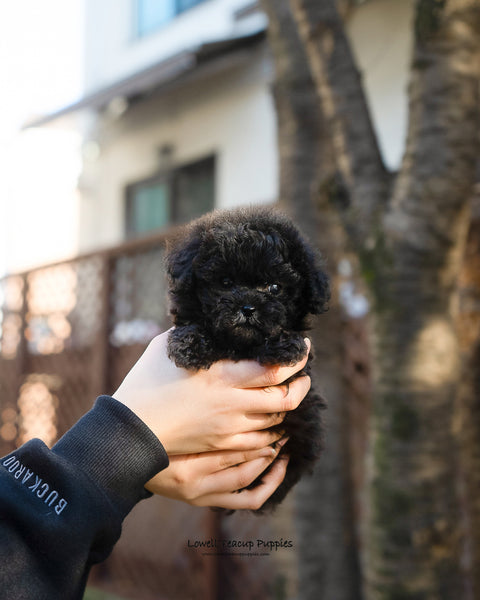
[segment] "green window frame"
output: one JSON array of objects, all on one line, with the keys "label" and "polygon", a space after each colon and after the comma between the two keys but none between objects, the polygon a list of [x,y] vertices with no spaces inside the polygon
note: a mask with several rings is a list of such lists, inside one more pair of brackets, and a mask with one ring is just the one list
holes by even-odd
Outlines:
[{"label": "green window frame", "polygon": [[187,164],[172,170],[160,172],[148,178],[129,185],[126,190],[126,213],[125,220],[127,237],[142,235],[158,230],[166,229],[170,226],[187,222],[212,210],[215,206],[215,156],[210,156],[202,160]]}]

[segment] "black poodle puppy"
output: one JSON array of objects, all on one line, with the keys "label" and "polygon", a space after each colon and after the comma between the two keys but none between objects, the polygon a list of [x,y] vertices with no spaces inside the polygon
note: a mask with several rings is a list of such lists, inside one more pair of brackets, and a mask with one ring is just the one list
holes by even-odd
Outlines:
[{"label": "black poodle puppy", "polygon": [[[168,344],[169,357],[179,366],[188,369],[205,369],[219,359],[254,359],[263,364],[293,364],[306,354],[305,332],[308,328],[307,316],[325,311],[329,298],[328,279],[320,267],[318,257],[289,218],[272,209],[250,208],[213,212],[187,225],[169,244],[166,260],[171,308],[175,328],[170,333]],[[280,503],[302,474],[311,469],[321,450],[321,426],[320,411],[325,402],[311,390],[296,410],[289,412],[281,426],[290,439],[281,451],[290,457],[285,480],[260,509],[271,508]],[[248,487],[254,487],[261,482],[259,478]]]}]

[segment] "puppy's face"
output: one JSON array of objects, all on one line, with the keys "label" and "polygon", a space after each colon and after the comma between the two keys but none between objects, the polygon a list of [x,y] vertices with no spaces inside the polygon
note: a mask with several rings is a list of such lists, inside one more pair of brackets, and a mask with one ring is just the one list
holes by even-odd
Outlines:
[{"label": "puppy's face", "polygon": [[205,232],[193,265],[193,275],[199,315],[216,340],[241,346],[260,344],[270,337],[276,337],[283,332],[294,329],[298,316],[301,287],[301,276],[288,260],[287,246],[278,234],[242,227],[224,227]]},{"label": "puppy's face", "polygon": [[166,259],[170,285],[171,311],[177,325],[196,324],[209,334],[219,346],[232,345],[236,348],[260,344],[271,338],[276,338],[284,332],[305,330],[305,316],[325,311],[329,295],[327,278],[318,265],[315,254],[289,219],[273,211],[222,211],[205,216],[184,229],[170,248]]}]

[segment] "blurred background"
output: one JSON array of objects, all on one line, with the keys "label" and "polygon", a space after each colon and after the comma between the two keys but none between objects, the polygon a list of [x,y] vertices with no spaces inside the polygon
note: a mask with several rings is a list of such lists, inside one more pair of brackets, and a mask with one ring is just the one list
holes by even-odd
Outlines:
[{"label": "blurred background", "polygon": [[[261,2],[246,0],[74,0],[21,0],[0,6],[0,75],[4,89],[0,119],[0,348],[0,454],[35,436],[52,445],[92,404],[98,393],[112,393],[151,337],[169,326],[162,261],[165,240],[172,228],[214,208],[277,203],[281,194],[279,129],[275,99],[276,68],[268,33],[269,20]],[[127,517],[122,538],[111,557],[92,571],[87,598],[164,599],[268,599],[321,598],[328,600],[362,598],[363,516],[368,512],[365,491],[372,386],[367,329],[371,303],[352,254],[339,245],[338,223],[327,221],[335,239],[327,250],[327,267],[333,280],[335,334],[325,334],[336,348],[336,363],[319,353],[336,374],[336,383],[325,378],[326,395],[349,400],[332,408],[331,439],[340,450],[272,516],[224,515],[157,498],[142,503]],[[407,128],[407,94],[413,42],[414,0],[340,1],[345,29],[361,77],[384,166],[392,175],[401,168]],[[206,539],[292,541],[262,556],[205,555],[187,542]],[[335,518],[317,516],[324,500],[343,509]],[[445,598],[454,596],[406,595],[387,598]],[[336,588],[324,582],[336,579]]]}]

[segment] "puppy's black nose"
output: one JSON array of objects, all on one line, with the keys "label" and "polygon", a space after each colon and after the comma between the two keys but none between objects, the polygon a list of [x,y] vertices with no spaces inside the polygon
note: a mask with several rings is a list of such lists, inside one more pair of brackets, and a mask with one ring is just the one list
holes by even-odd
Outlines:
[{"label": "puppy's black nose", "polygon": [[256,310],[254,306],[250,305],[243,305],[241,309],[242,312],[245,317],[251,317],[255,311]]}]

